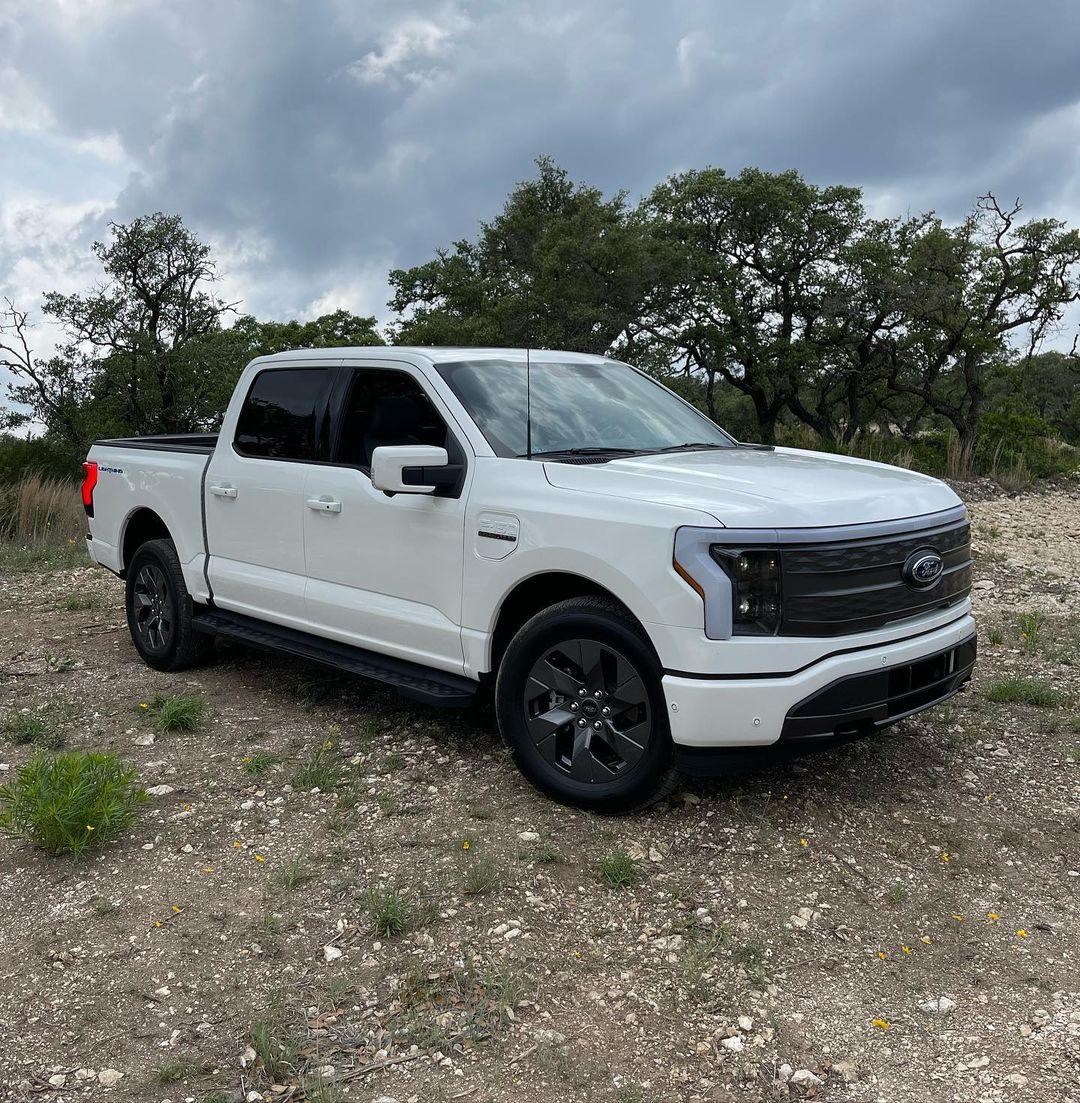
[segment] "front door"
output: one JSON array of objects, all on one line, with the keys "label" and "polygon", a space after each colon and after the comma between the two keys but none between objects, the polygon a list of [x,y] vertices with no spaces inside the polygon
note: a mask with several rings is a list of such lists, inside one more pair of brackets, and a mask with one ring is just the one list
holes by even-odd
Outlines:
[{"label": "front door", "polygon": [[215,602],[219,607],[295,627],[306,628],[304,532],[305,518],[304,489],[310,466],[319,453],[319,430],[336,373],[336,367],[268,367],[255,374],[235,422],[225,424],[205,479],[205,515],[210,556],[208,572]]},{"label": "front door", "polygon": [[333,431],[333,465],[309,468],[305,491],[306,595],[307,615],[315,632],[355,645],[461,674],[464,664],[460,628],[465,499],[470,476],[456,496],[400,494],[390,496],[372,487],[370,476],[371,452],[378,446],[397,444],[428,444],[447,448],[452,462],[464,462],[465,454],[437,397],[429,394],[420,375],[405,365],[394,367],[374,365],[350,368],[344,379]]}]

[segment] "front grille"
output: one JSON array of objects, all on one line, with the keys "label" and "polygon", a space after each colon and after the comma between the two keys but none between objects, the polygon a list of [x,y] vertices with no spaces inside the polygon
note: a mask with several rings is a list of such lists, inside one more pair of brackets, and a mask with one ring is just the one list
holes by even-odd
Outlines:
[{"label": "front grille", "polygon": [[[894,535],[814,544],[781,546],[783,598],[782,636],[831,636],[864,631],[960,602],[971,590],[970,526],[966,519],[917,531]],[[915,589],[903,579],[903,566],[913,553],[924,550],[937,552],[945,563],[942,575],[930,589]]]}]

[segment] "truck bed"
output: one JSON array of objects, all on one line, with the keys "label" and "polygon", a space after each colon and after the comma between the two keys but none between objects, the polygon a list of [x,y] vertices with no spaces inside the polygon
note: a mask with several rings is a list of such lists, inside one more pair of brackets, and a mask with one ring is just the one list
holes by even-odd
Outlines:
[{"label": "truck bed", "polygon": [[95,446],[152,450],[157,451],[208,454],[212,453],[217,444],[218,433],[192,433],[157,436],[143,436],[124,438],[101,439],[94,442]]}]

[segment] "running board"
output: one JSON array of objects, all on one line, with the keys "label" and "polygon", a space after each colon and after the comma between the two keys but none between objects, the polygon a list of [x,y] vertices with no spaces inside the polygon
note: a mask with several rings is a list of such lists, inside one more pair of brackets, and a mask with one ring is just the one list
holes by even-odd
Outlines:
[{"label": "running board", "polygon": [[478,683],[464,677],[374,652],[232,612],[196,605],[193,614],[193,626],[200,631],[237,640],[258,647],[286,653],[392,687],[405,697],[438,707],[463,708],[471,704],[479,687]]}]

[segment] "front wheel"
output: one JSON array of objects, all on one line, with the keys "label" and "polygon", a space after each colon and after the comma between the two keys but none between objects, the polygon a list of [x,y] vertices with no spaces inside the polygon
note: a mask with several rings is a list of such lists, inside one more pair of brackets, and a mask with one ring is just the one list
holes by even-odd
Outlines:
[{"label": "front wheel", "polygon": [[170,540],[158,539],[146,542],[137,549],[127,570],[126,585],[126,608],[129,630],[136,650],[149,666],[166,671],[184,670],[204,660],[212,649],[213,639],[196,631],[193,625],[191,602],[175,547]]},{"label": "front wheel", "polygon": [[599,597],[566,600],[537,614],[520,629],[505,652],[496,681],[496,709],[501,730],[520,769],[536,788],[557,800],[596,811],[626,812],[651,804],[671,792],[677,778],[657,659],[638,627],[619,605]]}]

